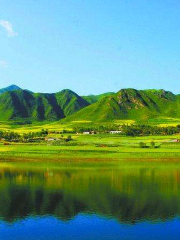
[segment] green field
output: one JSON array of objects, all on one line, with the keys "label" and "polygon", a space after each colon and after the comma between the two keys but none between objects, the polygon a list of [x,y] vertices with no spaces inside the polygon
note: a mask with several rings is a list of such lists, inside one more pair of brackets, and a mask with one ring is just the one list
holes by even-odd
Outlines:
[{"label": "green field", "polygon": [[54,122],[47,122],[45,121],[41,122],[37,122],[33,124],[26,124],[20,125],[13,121],[0,121],[0,131],[14,131],[18,133],[22,133],[33,132],[41,131],[41,129],[47,129],[51,132],[56,131],[64,131],[62,130],[72,131],[73,128],[77,126],[88,127],[99,126],[103,125],[105,126],[110,124],[120,126],[118,125],[145,124],[151,126],[157,126],[161,127],[176,126],[180,124],[180,119],[178,118],[159,118],[161,117],[157,118],[150,119],[146,121],[140,121],[140,122],[132,120],[114,120],[110,122],[97,123],[95,122],[85,120],[73,121],[67,122],[63,120]]},{"label": "green field", "polygon": [[[53,143],[46,142],[38,143],[13,143],[7,146],[2,143],[0,145],[0,157],[1,161],[22,161],[30,160],[37,161],[45,161],[49,160],[53,161],[70,160],[105,160],[125,160],[136,159],[147,160],[151,161],[152,159],[171,160],[180,160],[180,143],[172,141],[176,139],[180,139],[180,136],[157,136],[135,137],[126,137],[118,135],[105,134],[89,135],[72,135],[73,140],[67,143],[62,144],[58,146],[54,146]],[[139,143],[142,142],[146,143],[147,148],[140,148]],[[150,147],[150,144],[153,140],[155,143],[155,148]],[[51,134],[49,137],[57,137],[58,135]]]},{"label": "green field", "polygon": [[178,118],[172,118],[168,117],[164,118],[163,116],[163,118],[159,117],[160,118],[154,118],[150,119],[145,122],[139,122],[143,124],[144,124],[144,123],[151,126],[158,126],[163,127],[172,126],[176,126],[180,124],[180,119]]},{"label": "green field", "polygon": [[33,124],[31,124],[19,125],[12,121],[13,122],[10,122],[0,121],[0,131],[12,131],[16,132],[20,134],[22,133],[35,132],[41,131],[43,129],[48,129],[48,130],[53,132],[54,131],[61,131],[65,130],[70,131],[72,130],[72,126],[76,125],[74,124],[63,124],[59,122],[47,123],[49,122],[41,122]]},{"label": "green field", "polygon": [[[154,159],[168,160],[166,159],[175,160],[180,160],[180,143],[172,141],[176,139],[180,139],[180,135],[162,136],[152,136],[130,137],[120,135],[108,134],[82,135],[84,134],[71,134],[73,140],[66,143],[66,142],[56,145],[52,142],[43,141],[39,143],[11,143],[6,146],[4,141],[0,141],[0,161],[24,161],[28,160],[39,161],[47,161],[45,160],[58,161],[63,160],[67,161],[68,159],[83,160],[89,159],[94,160],[116,160],[141,159],[150,160]],[[63,136],[65,138],[70,134],[66,133],[61,133],[65,130],[70,132],[76,126],[92,126],[98,126],[98,123],[94,123],[87,121],[73,121],[68,123],[58,122],[48,123],[38,123],[31,125],[19,125],[14,122],[0,122],[0,131],[13,131],[21,134],[31,132],[37,132],[42,130],[40,129],[48,129],[49,133],[48,138],[59,138]],[[152,119],[148,121],[148,125],[157,126],[163,126],[164,123],[167,126],[173,126],[179,124],[179,119],[165,118],[161,118],[157,119]],[[119,126],[123,124],[130,125],[135,123],[131,120],[117,120],[111,123]],[[147,147],[142,149],[140,146],[140,142],[145,143]],[[151,147],[152,140],[155,144],[155,148]],[[108,123],[104,123],[103,125],[108,125]]]}]

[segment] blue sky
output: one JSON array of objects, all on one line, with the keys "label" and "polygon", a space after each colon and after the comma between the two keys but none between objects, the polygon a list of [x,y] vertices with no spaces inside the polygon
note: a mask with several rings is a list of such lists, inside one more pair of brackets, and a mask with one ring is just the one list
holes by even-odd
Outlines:
[{"label": "blue sky", "polygon": [[180,0],[174,0],[55,0],[0,0],[0,88],[12,84],[18,85],[23,88],[38,92],[56,92],[66,88],[70,89],[80,94],[96,94],[109,91],[117,91],[122,88],[126,88],[130,87],[139,89],[158,88],[163,88],[180,94]]}]

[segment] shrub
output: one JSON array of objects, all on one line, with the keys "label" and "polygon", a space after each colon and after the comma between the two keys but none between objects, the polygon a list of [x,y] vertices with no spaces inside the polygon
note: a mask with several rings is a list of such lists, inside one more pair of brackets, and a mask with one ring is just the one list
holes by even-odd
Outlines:
[{"label": "shrub", "polygon": [[140,148],[146,148],[146,143],[140,142],[139,144]]},{"label": "shrub", "polygon": [[150,144],[151,148],[155,148],[155,142],[153,140]]}]

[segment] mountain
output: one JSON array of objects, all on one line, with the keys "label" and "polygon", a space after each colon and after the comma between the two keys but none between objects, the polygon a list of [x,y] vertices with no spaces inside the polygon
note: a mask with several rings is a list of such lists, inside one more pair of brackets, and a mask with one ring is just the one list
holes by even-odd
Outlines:
[{"label": "mountain", "polygon": [[180,118],[180,95],[174,95],[173,93],[163,90],[143,90],[127,89],[123,89],[115,94],[101,98],[100,100],[81,110],[77,112],[71,116],[67,118],[67,121],[71,121],[84,120],[104,122],[106,121],[122,119],[142,120],[146,120],[150,118],[162,116],[167,117],[175,117]]},{"label": "mountain", "polygon": [[60,92],[52,94],[34,93],[24,90],[18,90],[16,91],[6,91],[0,95],[0,120],[16,120],[20,121],[24,120],[35,121],[53,121],[61,119],[66,117],[85,107],[90,104],[71,90],[64,90]]},{"label": "mountain", "polygon": [[114,92],[108,92],[106,93],[101,94],[97,95],[94,95],[82,96],[83,100],[84,99],[91,104],[96,102],[107,96],[111,96],[115,94]]},{"label": "mountain", "polygon": [[5,92],[19,90],[21,90],[21,88],[15,85],[11,85],[5,88],[0,89],[0,94],[4,93]]},{"label": "mountain", "polygon": [[32,122],[37,121],[57,121],[65,118],[64,122],[72,121],[87,120],[95,122],[105,122],[118,119],[147,120],[151,118],[162,117],[180,118],[180,95],[175,95],[171,92],[163,90],[157,90],[153,89],[149,90],[123,89],[115,93],[108,92],[108,93],[98,95],[80,96],[70,90],[66,89],[59,92],[50,94],[44,93],[34,93],[27,90],[23,90],[15,85],[13,85],[0,90],[0,121],[6,121],[11,120],[18,121],[28,121]]}]

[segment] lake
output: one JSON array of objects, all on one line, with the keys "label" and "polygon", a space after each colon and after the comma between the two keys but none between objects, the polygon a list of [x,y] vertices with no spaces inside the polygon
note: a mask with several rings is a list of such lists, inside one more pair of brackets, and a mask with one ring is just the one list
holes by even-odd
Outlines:
[{"label": "lake", "polygon": [[73,239],[86,240],[106,240],[110,239],[135,240],[144,239],[148,240],[153,239],[163,240],[168,239],[180,239],[180,169],[179,164],[171,164],[165,163],[148,165],[144,164],[134,164],[115,166],[100,167],[66,166],[47,166],[12,164],[0,164],[0,239],[5,240],[52,240],[68,240]]}]

